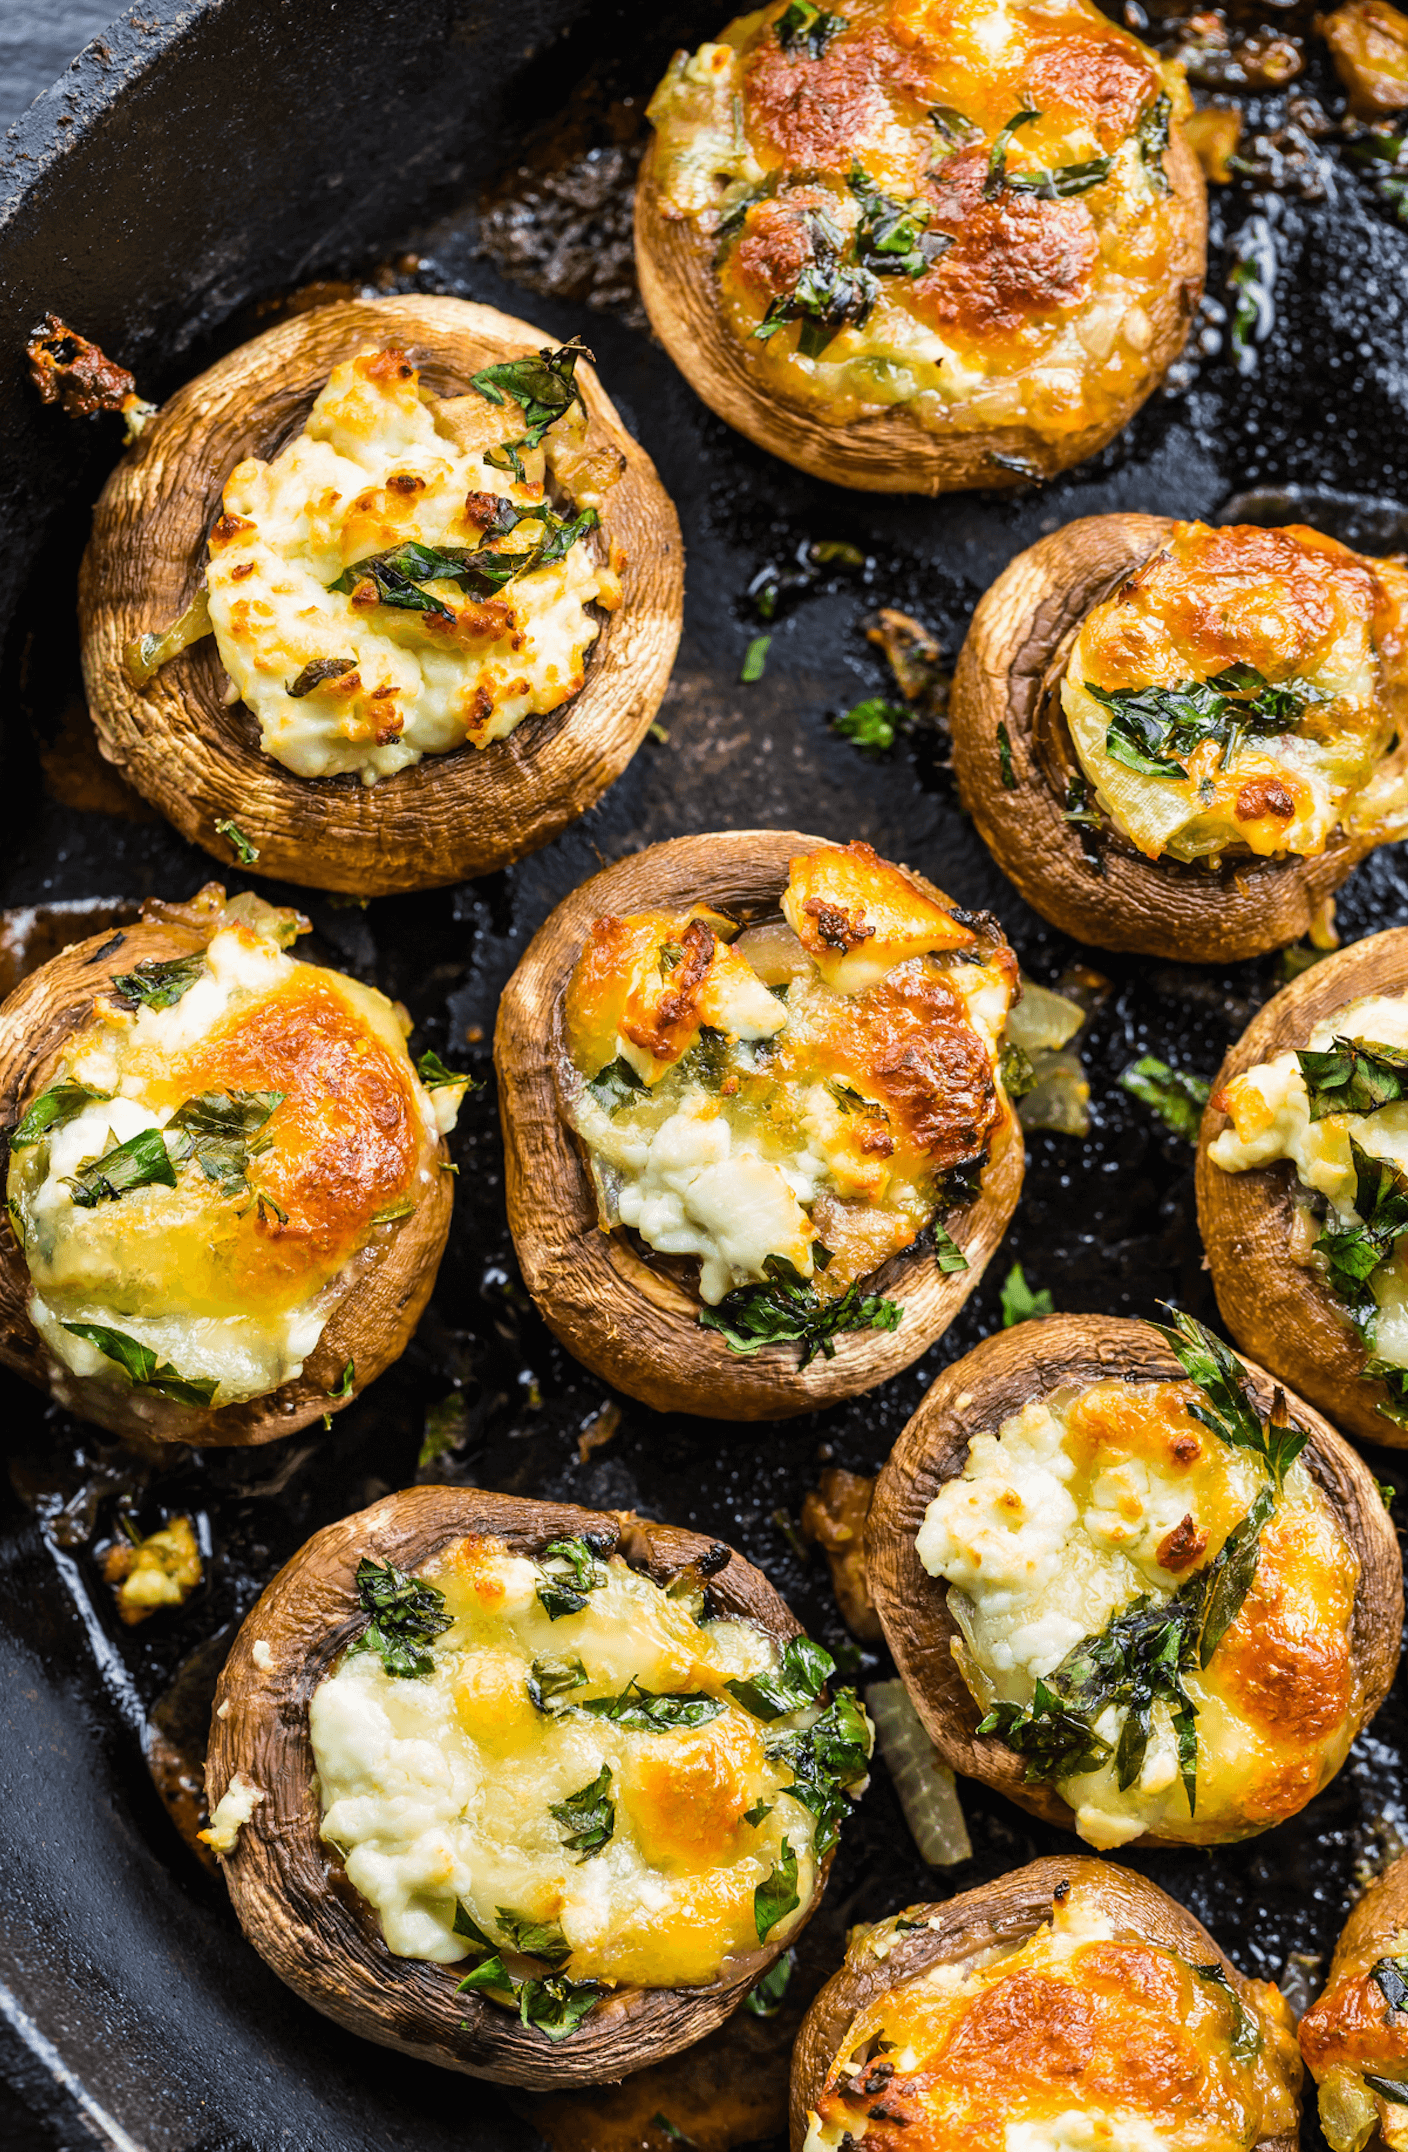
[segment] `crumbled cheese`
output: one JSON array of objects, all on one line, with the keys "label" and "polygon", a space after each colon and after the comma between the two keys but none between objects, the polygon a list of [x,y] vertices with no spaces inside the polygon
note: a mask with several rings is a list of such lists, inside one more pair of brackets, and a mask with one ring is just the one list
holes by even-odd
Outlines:
[{"label": "crumbled cheese", "polygon": [[257,1639],[251,1647],[251,1655],[254,1665],[262,1671],[267,1670],[272,1660],[271,1647],[265,1639]]},{"label": "crumbled cheese", "polygon": [[266,1795],[236,1770],[211,1816],[210,1827],[197,1835],[218,1854],[227,1855],[235,1849],[241,1828],[250,1821],[257,1807]]}]

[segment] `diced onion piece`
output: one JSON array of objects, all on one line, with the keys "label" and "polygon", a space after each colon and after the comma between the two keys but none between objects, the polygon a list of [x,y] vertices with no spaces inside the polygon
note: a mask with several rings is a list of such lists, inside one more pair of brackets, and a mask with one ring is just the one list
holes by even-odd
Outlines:
[{"label": "diced onion piece", "polygon": [[134,686],[141,687],[147,684],[159,668],[194,643],[213,631],[206,588],[203,582],[182,615],[162,635],[146,634],[136,638],[123,647],[124,666]]},{"label": "diced onion piece", "polygon": [[877,1744],[894,1784],[907,1823],[923,1859],[930,1865],[951,1866],[971,1857],[972,1848],[956,1789],[954,1773],[941,1762],[920,1721],[902,1682],[897,1679],[870,1685],[865,1692],[866,1708],[876,1728]]},{"label": "diced onion piece", "polygon": [[1091,1090],[1079,1057],[1075,1053],[1045,1051],[1034,1056],[1032,1065],[1037,1082],[1017,1104],[1017,1116],[1023,1128],[1086,1137],[1090,1127],[1088,1104]]},{"label": "diced onion piece", "polygon": [[1379,2117],[1378,2104],[1366,2087],[1359,2072],[1337,2064],[1328,2071],[1319,2088],[1319,2112],[1321,2127],[1334,2152],[1360,2152],[1374,2133]]},{"label": "diced onion piece", "polygon": [[1086,1013],[1079,1004],[1058,993],[1022,978],[1022,998],[1011,1008],[1005,1034],[1008,1041],[1019,1046],[1030,1055],[1038,1051],[1063,1048],[1082,1026]]}]

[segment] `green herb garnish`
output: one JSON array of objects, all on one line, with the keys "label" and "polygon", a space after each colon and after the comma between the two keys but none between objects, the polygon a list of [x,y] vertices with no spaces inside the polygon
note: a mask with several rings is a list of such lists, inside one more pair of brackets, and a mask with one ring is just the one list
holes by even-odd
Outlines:
[{"label": "green herb garnish", "polygon": [[865,752],[886,752],[893,744],[898,733],[908,730],[911,720],[908,710],[883,698],[871,697],[863,700],[847,712],[837,715],[832,721],[832,729]]},{"label": "green herb garnish", "polygon": [[453,1392],[425,1411],[423,1437],[417,1460],[418,1468],[422,1470],[461,1446],[468,1432],[468,1415],[465,1400],[459,1392]]},{"label": "green herb garnish", "polygon": [[638,1102],[645,1085],[629,1062],[620,1056],[587,1082],[587,1086],[604,1110],[612,1114]]},{"label": "green herb garnish", "polygon": [[765,1941],[770,1932],[799,1906],[797,1854],[789,1842],[784,1841],[777,1861],[767,1877],[756,1887],[754,1895],[755,1924],[759,1941]]},{"label": "green herb garnish", "polygon": [[417,1075],[423,1087],[430,1090],[446,1087],[462,1088],[468,1094],[482,1087],[478,1081],[467,1073],[450,1069],[433,1049],[427,1049],[419,1058],[416,1064]]},{"label": "green herb garnish", "polygon": [[365,1631],[348,1649],[347,1658],[371,1651],[378,1653],[388,1674],[401,1678],[420,1678],[433,1671],[434,1659],[422,1646],[452,1626],[454,1617],[444,1610],[444,1594],[432,1585],[413,1578],[388,1561],[382,1566],[363,1556],[355,1573],[358,1605],[369,1618]]},{"label": "green herb garnish", "polygon": [[902,202],[884,193],[857,163],[852,163],[847,186],[862,207],[854,239],[855,260],[876,275],[903,275],[914,279],[924,274],[941,252],[953,243],[949,234],[927,232],[932,212],[929,206],[916,200]]},{"label": "green herb garnish", "polygon": [[776,35],[781,48],[792,57],[822,58],[832,38],[845,27],[845,16],[821,9],[811,0],[792,0],[775,24]]},{"label": "green herb garnish", "polygon": [[1057,168],[1035,168],[1015,175],[1004,172],[1004,184],[1011,191],[1029,193],[1043,199],[1054,200],[1082,195],[1108,178],[1114,159],[1109,154]]},{"label": "green herb garnish", "polygon": [[603,1764],[596,1778],[560,1803],[550,1805],[550,1815],[563,1826],[563,1845],[585,1861],[604,1848],[613,1836],[615,1827],[615,1804],[608,1796],[613,1777],[610,1767]]},{"label": "green herb garnish", "polygon": [[553,2042],[562,2041],[575,2032],[585,2017],[608,1991],[604,1984],[592,1981],[576,1982],[559,1976],[521,1982],[516,1991],[521,2022],[538,2030]]},{"label": "green herb garnish", "polygon": [[933,1241],[936,1263],[940,1272],[944,1274],[955,1274],[970,1267],[966,1256],[939,1220],[934,1220],[930,1227],[930,1234]]},{"label": "green herb garnish", "polygon": [[1260,1457],[1277,1488],[1310,1439],[1307,1432],[1288,1424],[1283,1391],[1277,1388],[1270,1417],[1264,1420],[1253,1400],[1242,1364],[1221,1340],[1185,1312],[1174,1309],[1172,1325],[1152,1324],[1168,1343],[1191,1381],[1202,1391],[1205,1403],[1190,1406],[1191,1413],[1227,1445],[1248,1450]]},{"label": "green herb garnish", "polygon": [[999,721],[996,730],[996,737],[1000,779],[1003,789],[1010,791],[1017,788],[1017,780],[1014,768],[1010,736],[1006,722]]},{"label": "green herb garnish", "polygon": [[805,357],[819,359],[836,334],[846,326],[863,326],[880,292],[874,276],[865,267],[844,265],[845,238],[830,218],[821,210],[806,209],[800,219],[810,240],[810,255],[791,293],[775,296],[752,336],[765,341],[793,320],[802,322],[797,350]]},{"label": "green herb garnish", "polygon": [[293,699],[302,699],[329,680],[343,677],[356,670],[358,661],[354,656],[313,660],[306,664],[293,681],[286,683],[285,692]]},{"label": "green herb garnish", "polygon": [[539,538],[525,551],[507,552],[492,546],[473,548],[434,548],[412,541],[352,564],[329,588],[353,595],[364,582],[375,588],[377,602],[388,607],[427,613],[453,621],[454,610],[423,586],[436,581],[454,581],[468,594],[480,599],[491,597],[518,578],[563,559],[574,544],[599,523],[596,509],[585,509],[568,521],[543,504],[535,504],[521,510],[514,521],[536,521],[542,526]]},{"label": "green herb garnish", "polygon": [[775,1804],[766,1802],[760,1799],[745,1812],[742,1820],[751,1827],[756,1828],[774,1811]]},{"label": "green herb garnish", "polygon": [[203,949],[178,959],[140,962],[132,972],[114,976],[112,986],[117,998],[130,1007],[145,1006],[159,1011],[176,1004],[206,972],[206,959]]},{"label": "green herb garnish", "polygon": [[1038,1077],[1029,1057],[1023,1048],[1009,1041],[1003,1045],[999,1062],[999,1071],[1004,1088],[1009,1098],[1015,1102],[1025,1096],[1036,1087]]},{"label": "green herb garnish", "polygon": [[471,387],[494,405],[503,406],[510,396],[523,408],[526,432],[499,452],[491,450],[484,459],[497,469],[511,469],[521,483],[525,474],[518,450],[537,447],[550,426],[575,403],[586,415],[586,406],[574,375],[578,359],[592,360],[592,355],[576,336],[560,348],[544,347],[536,356],[500,363],[471,375]]},{"label": "green herb garnish", "polygon": [[1009,182],[1006,171],[1006,159],[1013,138],[1018,130],[1040,119],[1042,115],[1036,110],[1028,109],[1019,112],[1001,129],[994,142],[990,153],[988,170],[983,186],[983,194],[986,199],[994,199]]},{"label": "green herb garnish", "polygon": [[869,1772],[871,1738],[869,1726],[853,1689],[844,1687],[808,1729],[780,1734],[766,1744],[767,1759],[786,1762],[794,1772],[793,1784],[784,1789],[815,1817],[815,1851],[819,1859],[837,1841],[839,1827],[850,1806],[845,1790],[863,1780]]},{"label": "green herb garnish", "polygon": [[754,684],[763,677],[768,652],[772,638],[770,634],[763,634],[750,639],[739,676],[743,684]]},{"label": "green herb garnish", "polygon": [[1245,2005],[1232,1986],[1223,1967],[1215,1964],[1193,1964],[1192,1969],[1198,1978],[1223,1990],[1233,2012],[1233,2028],[1228,2050],[1234,2061],[1244,2064],[1254,2061],[1262,2049],[1263,2037],[1259,2020]]},{"label": "green herb garnish", "polygon": [[345,1365],[337,1383],[326,1394],[331,1398],[340,1400],[352,1397],[355,1380],[355,1361],[350,1358]]},{"label": "green herb garnish", "polygon": [[217,833],[225,838],[241,864],[251,866],[257,862],[260,856],[260,848],[228,817],[215,820],[214,827]]},{"label": "green herb garnish", "polygon": [[74,1207],[87,1209],[144,1186],[157,1185],[174,1188],[177,1184],[175,1170],[160,1129],[146,1129],[114,1147],[99,1158],[80,1167],[77,1173],[65,1179]]},{"label": "green herb garnish", "polygon": [[1395,2014],[1408,2014],[1408,1958],[1387,1956],[1374,1963],[1370,1976],[1378,1986],[1388,2007],[1386,2022]]},{"label": "green herb garnish", "polygon": [[548,1713],[553,1700],[587,1684],[589,1677],[580,1657],[560,1658],[543,1657],[534,1660],[526,1684],[530,1700],[538,1711]]},{"label": "green herb garnish", "polygon": [[112,1095],[75,1082],[62,1082],[46,1089],[33,1103],[10,1135],[9,1146],[12,1151],[33,1145],[45,1135],[71,1121],[91,1103],[108,1101]]},{"label": "green herb garnish", "polygon": [[1001,1304],[1004,1329],[1030,1319],[1050,1315],[1055,1307],[1050,1289],[1034,1290],[1027,1284],[1021,1263],[1012,1266],[1001,1288]]},{"label": "green herb garnish", "polygon": [[778,2013],[791,1979],[795,1964],[795,1952],[789,1949],[782,1954],[746,1997],[743,2007],[753,2015],[763,2018],[771,2018]]},{"label": "green herb garnish", "polygon": [[1170,687],[1156,686],[1110,691],[1085,680],[1084,688],[1108,713],[1105,753],[1136,772],[1162,779],[1188,780],[1184,759],[1206,740],[1221,747],[1221,768],[1230,770],[1245,738],[1272,738],[1294,731],[1309,705],[1322,699],[1318,691],[1304,684],[1295,687],[1270,685],[1256,668],[1238,662],[1204,682],[1185,680]]},{"label": "green herb garnish", "polygon": [[1363,2072],[1363,2082],[1368,2088],[1393,2105],[1408,2106],[1408,2082]]},{"label": "green herb garnish", "polygon": [[1336,1036],[1329,1051],[1298,1050],[1296,1057],[1308,1094],[1310,1120],[1316,1121],[1334,1114],[1368,1115],[1408,1095],[1408,1049]]},{"label": "green herb garnish", "polygon": [[176,1138],[171,1156],[178,1164],[194,1158],[207,1180],[218,1185],[222,1194],[231,1196],[248,1193],[247,1177],[250,1159],[270,1146],[268,1140],[255,1142],[286,1095],[280,1091],[209,1092],[185,1101],[168,1122],[165,1133]]},{"label": "green herb garnish", "polygon": [[1162,92],[1140,115],[1136,130],[1136,145],[1147,175],[1156,192],[1167,194],[1172,190],[1163,162],[1170,138],[1171,102],[1168,92]]},{"label": "green herb garnish", "polygon": [[1193,1144],[1197,1141],[1201,1117],[1211,1089],[1208,1080],[1171,1066],[1154,1055],[1144,1055],[1121,1072],[1117,1082],[1131,1095],[1154,1110],[1173,1133]]},{"label": "green herb garnish", "polygon": [[834,1339],[841,1334],[868,1329],[894,1331],[903,1316],[903,1306],[880,1296],[863,1294],[857,1281],[842,1295],[823,1301],[787,1258],[771,1255],[763,1263],[770,1283],[746,1286],[729,1293],[717,1307],[700,1309],[699,1325],[722,1333],[730,1350],[747,1357],[772,1344],[798,1343],[802,1349],[801,1367],[806,1367],[818,1353],[829,1359],[835,1357]]},{"label": "green herb garnish", "polygon": [[745,1709],[758,1718],[768,1722],[803,1709],[816,1702],[835,1669],[835,1662],[825,1649],[805,1636],[791,1639],[784,1648],[778,1669],[726,1682],[725,1687]]},{"label": "green herb garnish", "polygon": [[572,1708],[631,1730],[665,1731],[708,1724],[726,1709],[724,1699],[699,1692],[657,1694],[644,1691],[633,1679],[618,1696],[586,1700]]},{"label": "green herb garnish", "polygon": [[548,1542],[540,1565],[545,1579],[537,1588],[538,1599],[551,1620],[581,1612],[587,1605],[587,1594],[605,1584],[605,1574],[598,1569],[595,1548],[584,1537],[569,1537]]},{"label": "green herb garnish", "polygon": [[556,1969],[565,1964],[571,1955],[571,1946],[559,1924],[551,1921],[539,1922],[505,1907],[495,1907],[495,1917],[510,1946],[521,1955],[539,1959]]},{"label": "green herb garnish", "polygon": [[200,1407],[210,1405],[220,1385],[216,1379],[182,1377],[175,1369],[160,1361],[152,1349],[129,1335],[102,1325],[64,1322],[64,1329],[87,1342],[124,1370],[134,1388],[146,1389],[177,1403]]}]

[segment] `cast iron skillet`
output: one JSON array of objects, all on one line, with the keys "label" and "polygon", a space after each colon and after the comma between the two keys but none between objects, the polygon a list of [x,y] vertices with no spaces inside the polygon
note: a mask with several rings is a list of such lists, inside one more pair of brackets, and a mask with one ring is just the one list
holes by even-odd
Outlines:
[{"label": "cast iron skillet", "polygon": [[[866,839],[1002,918],[1031,976],[1050,982],[1082,954],[1023,909],[957,811],[939,734],[924,733],[869,761],[827,727],[827,715],[893,687],[862,626],[882,604],[920,616],[954,656],[976,597],[1015,552],[1068,517],[1124,507],[1215,518],[1251,489],[1262,520],[1305,518],[1372,550],[1406,542],[1408,235],[1367,182],[1337,160],[1338,198],[1218,190],[1213,298],[1237,253],[1279,249],[1275,325],[1245,374],[1221,351],[1093,462],[1036,494],[907,502],[844,494],[783,468],[712,419],[633,316],[622,254],[633,127],[671,49],[715,30],[725,5],[547,0],[397,0],[372,11],[307,0],[200,0],[144,9],[93,48],[8,139],[0,233],[0,607],[10,630],[3,672],[0,904],[107,906],[8,920],[0,966],[93,930],[145,892],[187,896],[210,870],[91,760],[77,691],[72,604],[86,511],[116,450],[115,428],[40,409],[19,363],[23,335],[49,307],[70,317],[161,395],[262,321],[256,306],[315,276],[461,293],[536,319],[556,338],[580,329],[681,510],[690,565],[685,637],[663,728],[594,813],[549,850],[486,882],[349,909],[261,885],[312,910],[321,952],[408,1002],[426,1043],[484,1073],[500,987],[546,912],[600,862],[669,835],[762,822]],[[494,2093],[366,2047],[297,2004],[239,1938],[221,1886],[183,1845],[143,1763],[202,1746],[204,1700],[233,1626],[284,1556],[323,1523],[421,1475],[656,1515],[725,1537],[762,1565],[815,1635],[843,1641],[823,1568],[803,1563],[788,1534],[824,1462],[873,1473],[934,1372],[1000,1321],[999,1285],[1014,1260],[1066,1310],[1149,1315],[1163,1295],[1213,1318],[1193,1220],[1191,1150],[1116,1086],[1118,1071],[1145,1049],[1206,1076],[1274,984],[1274,959],[1217,972],[1097,956],[1112,992],[1080,1038],[1093,1088],[1091,1140],[1034,1136],[1022,1208],[981,1292],[927,1360],[868,1399],[782,1427],[719,1427],[621,1407],[553,1344],[518,1287],[504,1220],[492,1093],[472,1101],[459,1136],[457,1223],[434,1303],[408,1356],[324,1437],[181,1462],[148,1479],[13,1381],[3,1387],[10,1478],[0,1498],[0,1954],[29,2044],[13,2041],[6,2142],[57,2148],[96,2140],[166,2152],[447,2152],[542,2142]],[[1244,1971],[1275,1979],[1297,1954],[1328,1954],[1357,1872],[1401,1827],[1402,1684],[1342,1773],[1303,1816],[1247,1850],[1131,1857],[1205,1921]],[[878,1769],[772,2029],[748,2019],[739,2037],[784,2049],[812,1992],[840,1959],[845,1922],[970,1885],[1067,1843],[976,1786],[963,1788],[975,1858],[952,1872],[923,1869]],[[149,1529],[168,1508],[194,1512],[209,1535],[208,1581],[181,1613],[121,1631],[98,1565],[123,1498]],[[1382,851],[1349,884],[1339,909],[1346,937],[1408,920],[1400,860]],[[738,684],[746,644],[767,628],[748,586],[779,591],[764,679]],[[427,1408],[458,1399],[457,1446],[418,1469]],[[1294,90],[1342,106],[1298,10],[1274,9],[1276,25],[1304,33],[1313,60]],[[802,573],[797,548],[837,538],[861,549],[866,567]],[[1251,134],[1285,124],[1285,97],[1250,98]],[[680,2128],[688,2114],[665,2082],[648,2096]],[[1379,1476],[1404,1480],[1404,1456],[1378,1453]],[[763,2084],[762,2059],[731,2076]]]}]

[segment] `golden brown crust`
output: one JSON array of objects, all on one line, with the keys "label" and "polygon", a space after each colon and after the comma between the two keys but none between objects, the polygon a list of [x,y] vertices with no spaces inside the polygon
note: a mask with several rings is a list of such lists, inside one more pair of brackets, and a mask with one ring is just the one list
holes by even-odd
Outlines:
[{"label": "golden brown crust", "polygon": [[[969,487],[1008,488],[1029,482],[1027,475],[1049,477],[1091,456],[1128,423],[1182,347],[1203,285],[1207,202],[1200,168],[1178,122],[1172,123],[1165,165],[1180,210],[1179,244],[1163,287],[1145,301],[1154,327],[1149,372],[1143,386],[1113,416],[1056,444],[1024,425],[970,432],[931,433],[901,407],[838,427],[818,408],[784,400],[761,380],[719,309],[713,261],[715,241],[689,221],[664,215],[655,180],[656,142],[648,144],[641,166],[635,205],[635,254],[641,294],[652,328],[696,392],[724,421],[778,457],[821,478],[867,491],[936,494]],[[1021,463],[1022,471],[1005,469],[998,456]]]},{"label": "golden brown crust", "polygon": [[[1150,1382],[1183,1379],[1175,1356],[1148,1324],[1115,1318],[1061,1315],[1026,1322],[988,1338],[939,1377],[902,1433],[876,1485],[866,1533],[866,1569],[887,1642],[925,1728],[951,1768],[987,1783],[1044,1820],[1074,1829],[1074,1812],[1051,1785],[1024,1782],[1025,1762],[998,1737],[975,1732],[981,1716],[949,1649],[959,1631],[948,1610],[946,1580],[930,1576],[919,1561],[914,1539],[941,1484],[960,1473],[974,1434],[993,1431],[1029,1401],[1070,1383],[1085,1387],[1117,1375]],[[1358,1726],[1368,1722],[1385,1698],[1398,1664],[1403,1614],[1402,1566],[1396,1537],[1369,1469],[1326,1421],[1293,1394],[1287,1400],[1292,1421],[1311,1433],[1304,1460],[1361,1566],[1351,1637],[1351,1654],[1360,1689]],[[1247,1362],[1253,1392],[1264,1412],[1271,1406],[1275,1383],[1260,1367]],[[1150,1832],[1131,1843],[1143,1846],[1167,1841]]]},{"label": "golden brown crust", "polygon": [[[525,1280],[548,1324],[569,1350],[612,1384],[655,1408],[732,1419],[776,1418],[802,1413],[859,1393],[908,1365],[947,1328],[977,1283],[1015,1208],[1025,1162],[1020,1128],[1010,1111],[996,1134],[976,1204],[946,1222],[968,1259],[968,1270],[944,1276],[929,1253],[901,1254],[876,1273],[873,1287],[903,1302],[905,1315],[896,1332],[858,1331],[836,1338],[834,1359],[816,1358],[803,1370],[795,1347],[767,1347],[749,1359],[731,1353],[722,1336],[698,1324],[698,1303],[664,1271],[639,1259],[620,1235],[601,1232],[593,1191],[576,1142],[560,1110],[553,1063],[562,1053],[562,997],[593,920],[603,914],[709,905],[734,915],[776,909],[793,855],[816,850],[827,840],[792,832],[739,831],[673,840],[627,858],[588,881],[558,906],[535,938],[502,996],[494,1054],[505,1143],[507,1210]],[[927,895],[944,900],[932,885],[913,875]]]},{"label": "golden brown crust", "polygon": [[[454,1176],[440,1172],[432,1189],[405,1220],[375,1229],[366,1247],[345,1266],[316,1348],[297,1378],[248,1403],[200,1409],[78,1377],[53,1361],[29,1318],[30,1277],[9,1220],[0,1233],[0,1360],[74,1412],[116,1434],[203,1446],[251,1446],[287,1436],[347,1404],[401,1355],[427,1303],[448,1236]],[[0,1009],[0,1124],[8,1131],[50,1079],[64,1047],[91,1020],[97,996],[138,963],[181,957],[205,946],[211,932],[177,916],[184,908],[147,904],[140,922],[114,935],[101,933],[68,948],[28,975]],[[345,1395],[332,1396],[349,1361],[355,1364],[353,1389]],[[437,1155],[449,1161],[443,1141]]]},{"label": "golden brown crust", "polygon": [[[618,1990],[558,2046],[476,1993],[455,1993],[465,1968],[392,1956],[372,1910],[347,1884],[336,1857],[322,1842],[307,1718],[311,1694],[364,1624],[354,1589],[357,1564],[364,1556],[414,1573],[444,1548],[470,1535],[496,1536],[514,1553],[532,1557],[554,1538],[591,1531],[662,1585],[705,1556],[715,1541],[630,1515],[528,1501],[481,1490],[431,1486],[395,1494],[319,1533],[277,1574],[245,1621],[218,1685],[205,1784],[212,1812],[236,1772],[265,1795],[221,1865],[246,1936],[284,1981],[313,2006],[359,2034],[421,2059],[505,2083],[552,2089],[616,2079],[693,2043],[727,2019],[783,1946],[762,1947],[708,1989]],[[799,1633],[797,1622],[762,1574],[736,1553],[708,1581],[717,1615],[750,1621],[782,1643]],[[823,1890],[829,1859],[820,1871],[808,1918]],[[258,1644],[270,1647],[266,1667],[254,1663]]]},{"label": "golden brown crust", "polygon": [[142,690],[132,687],[121,658],[127,641],[175,622],[195,593],[206,566],[206,537],[232,468],[247,455],[271,456],[297,431],[334,365],[370,344],[404,343],[426,387],[444,398],[465,393],[473,371],[538,349],[550,340],[530,325],[459,299],[412,296],[332,304],[295,317],[241,347],[173,396],[116,468],[98,505],[80,579],[80,620],[88,697],[103,754],[191,840],[228,864],[232,850],[214,824],[231,819],[259,849],[259,872],[299,884],[369,896],[443,884],[494,871],[553,839],[619,776],[642,739],[665,690],[678,641],[682,604],[682,548],[677,517],[648,456],[627,433],[589,364],[577,368],[595,439],[619,450],[627,465],[601,511],[605,536],[624,551],[621,606],[607,618],[588,658],[586,684],[574,699],[482,750],[467,747],[431,756],[368,789],[357,776],[303,779],[262,751],[253,715],[222,700],[226,678],[211,637],[164,665]]},{"label": "golden brown crust", "polygon": [[[1229,861],[1221,870],[1147,860],[1122,844],[1103,844],[1098,874],[1083,853],[1079,826],[1065,820],[1065,800],[1048,777],[1037,735],[1045,701],[1057,688],[1083,618],[1156,551],[1174,529],[1173,519],[1136,513],[1077,519],[1020,554],[988,590],[978,607],[957,665],[950,704],[955,770],[962,800],[999,865],[1034,909],[1064,931],[1089,944],[1189,962],[1233,962],[1300,938],[1372,844],[1335,832],[1319,856]],[[998,724],[1006,725],[1016,786],[1003,786]]]},{"label": "golden brown crust", "polygon": [[[1202,1120],[1196,1171],[1198,1220],[1222,1317],[1236,1342],[1358,1438],[1392,1447],[1408,1447],[1408,1432],[1377,1409],[1388,1395],[1383,1383],[1364,1378],[1365,1349],[1327,1285],[1314,1270],[1293,1263],[1287,1244],[1297,1175],[1289,1161],[1240,1173],[1227,1173],[1210,1161],[1209,1146],[1230,1122],[1210,1101]],[[1311,967],[1267,1002],[1225,1058],[1213,1087],[1213,1098],[1238,1074],[1305,1044],[1315,1026],[1363,995],[1408,991],[1408,929],[1398,928],[1368,937]]]},{"label": "golden brown crust", "polygon": [[[1239,1999],[1255,2005],[1255,1992],[1194,1916],[1152,1883],[1130,1871],[1098,1859],[1074,1856],[1041,1859],[943,1903],[910,1907],[900,1916],[924,1925],[898,1935],[883,1961],[875,1959],[868,1949],[869,1928],[854,1929],[843,1964],[817,1996],[802,2027],[794,2053],[790,2109],[792,2152],[802,2152],[809,2111],[814,2108],[855,2017],[881,1997],[941,1964],[961,1961],[994,1944],[1022,1944],[1050,1918],[1054,1890],[1065,1882],[1090,1894],[1120,1936],[1155,1943],[1200,1964],[1218,1963]],[[1260,2139],[1253,2152],[1295,2152],[1295,2134]]]}]

